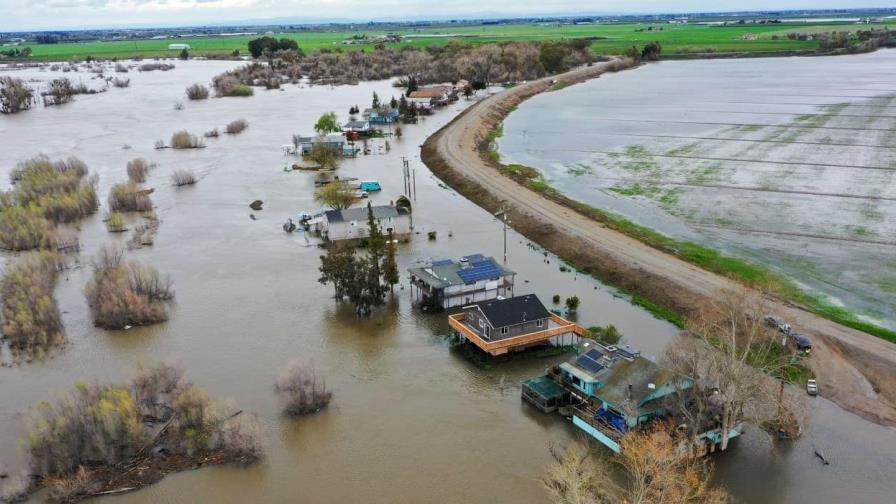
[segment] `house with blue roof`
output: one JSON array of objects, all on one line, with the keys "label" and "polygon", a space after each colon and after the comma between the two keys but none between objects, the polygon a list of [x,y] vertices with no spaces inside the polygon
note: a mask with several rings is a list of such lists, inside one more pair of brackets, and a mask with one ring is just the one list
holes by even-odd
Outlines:
[{"label": "house with blue roof", "polygon": [[[630,347],[605,346],[591,341],[579,355],[570,361],[551,368],[546,375],[522,382],[522,398],[547,412],[546,405],[553,400],[555,405],[560,397],[566,400],[571,409],[572,423],[617,453],[621,450],[620,441],[629,431],[637,429],[656,419],[675,415],[674,407],[679,405],[676,395],[684,393],[693,386],[693,379],[662,368]],[[712,411],[707,411],[703,430],[695,437],[709,445],[718,443],[721,437]],[[741,435],[743,427],[739,426],[729,433],[729,439]],[[568,395],[558,394],[556,388],[544,385],[545,380],[551,381]]]},{"label": "house with blue roof", "polygon": [[476,254],[463,256],[460,260],[444,259],[434,260],[417,267],[409,268],[412,298],[424,304],[442,309],[447,309],[504,297],[512,297],[515,273],[501,265],[494,258]]}]

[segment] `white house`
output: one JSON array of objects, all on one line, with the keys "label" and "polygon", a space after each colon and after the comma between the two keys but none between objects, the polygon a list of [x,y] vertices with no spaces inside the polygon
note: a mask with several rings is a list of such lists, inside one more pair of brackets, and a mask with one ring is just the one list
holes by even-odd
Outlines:
[{"label": "white house", "polygon": [[515,273],[498,263],[494,258],[475,253],[463,257],[458,261],[448,259],[436,260],[422,266],[409,269],[412,290],[412,294],[422,302],[436,305],[446,309],[506,297],[512,297]]},{"label": "white house", "polygon": [[[326,211],[309,222],[313,230],[318,232],[325,238],[331,241],[362,239],[369,237],[368,220],[368,210],[366,206],[339,210]],[[407,209],[388,205],[372,206],[374,217],[384,234],[388,235],[390,231],[397,238],[409,236],[411,231],[410,214]]]}]

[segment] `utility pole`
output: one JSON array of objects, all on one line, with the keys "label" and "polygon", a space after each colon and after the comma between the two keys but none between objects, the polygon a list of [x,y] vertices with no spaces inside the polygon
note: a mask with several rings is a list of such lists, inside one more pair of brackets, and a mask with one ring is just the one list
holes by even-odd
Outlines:
[{"label": "utility pole", "polygon": [[499,212],[495,213],[495,217],[500,218],[503,224],[503,260],[506,265],[507,261],[507,228],[509,223],[508,216],[506,211],[506,207],[502,206],[502,208]]},{"label": "utility pole", "polygon": [[412,171],[413,191],[413,199],[416,203],[416,183],[415,174],[416,170],[415,169]]}]

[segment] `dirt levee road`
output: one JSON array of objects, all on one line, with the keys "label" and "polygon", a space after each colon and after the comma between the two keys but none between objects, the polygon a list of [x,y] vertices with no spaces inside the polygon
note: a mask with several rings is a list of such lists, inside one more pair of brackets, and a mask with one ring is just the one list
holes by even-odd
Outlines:
[{"label": "dirt levee road", "polygon": [[[562,199],[549,198],[515,181],[500,171],[493,162],[483,157],[481,147],[490,132],[523,100],[559,85],[576,83],[631,66],[626,60],[614,60],[574,70],[562,75],[529,82],[491,96],[472,106],[426,141],[422,150],[422,159],[434,173],[463,195],[491,212],[504,208],[509,212],[515,229],[544,247],[615,285],[686,314],[695,312],[722,291],[738,289],[740,284],[726,277],[703,270],[674,256],[613,229],[563,203]],[[859,331],[843,326],[782,300],[771,300],[771,310],[786,319],[801,332],[814,337],[815,347],[810,363],[818,376],[821,394],[848,410],[877,423],[896,426],[896,345]]]}]

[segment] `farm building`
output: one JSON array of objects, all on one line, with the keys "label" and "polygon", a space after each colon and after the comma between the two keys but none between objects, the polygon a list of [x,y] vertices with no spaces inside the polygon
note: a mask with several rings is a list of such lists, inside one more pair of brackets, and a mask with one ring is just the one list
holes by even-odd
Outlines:
[{"label": "farm building", "polygon": [[479,254],[465,256],[458,261],[448,259],[436,260],[422,266],[409,269],[413,296],[423,303],[445,309],[498,298],[500,296],[513,296],[513,289],[515,272],[509,270],[500,265],[491,257],[486,257]]},{"label": "farm building", "polygon": [[[318,232],[321,236],[331,241],[363,239],[369,236],[367,207],[358,207],[341,210],[332,210],[326,211],[310,220],[309,225],[311,230]],[[406,237],[411,233],[410,222],[410,214],[407,209],[388,205],[371,206],[374,217],[384,234],[392,233],[396,238]]]},{"label": "farm building", "polygon": [[421,88],[408,94],[408,100],[412,103],[417,103],[421,101],[429,100],[432,105],[437,106],[445,105],[450,102],[457,100],[457,92],[453,85],[440,85]]},{"label": "farm building", "polygon": [[192,47],[188,44],[182,43],[173,43],[168,45],[168,50],[178,50],[176,51],[185,50],[190,50],[191,48]]},{"label": "farm building", "polygon": [[555,341],[559,342],[567,338],[572,342],[585,331],[582,328],[548,311],[535,294],[491,300],[464,306],[461,313],[449,315],[449,324],[456,333],[491,355],[500,355]]}]

